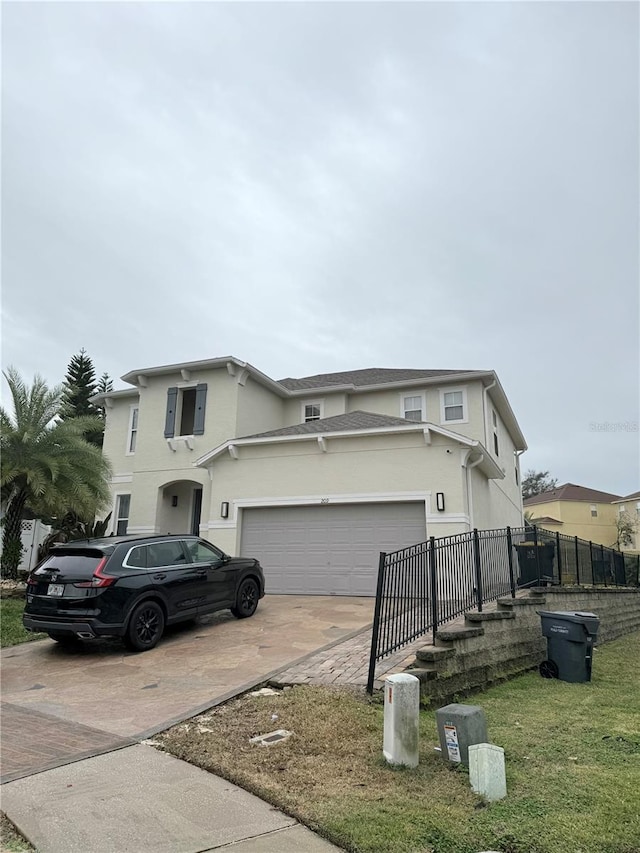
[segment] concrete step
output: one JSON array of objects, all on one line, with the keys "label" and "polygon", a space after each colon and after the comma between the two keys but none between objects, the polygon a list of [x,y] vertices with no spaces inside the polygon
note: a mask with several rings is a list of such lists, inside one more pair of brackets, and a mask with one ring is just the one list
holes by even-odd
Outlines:
[{"label": "concrete step", "polygon": [[455,655],[455,651],[453,648],[441,647],[425,647],[416,651],[416,657],[419,662],[435,663]]},{"label": "concrete step", "polygon": [[441,642],[453,642],[457,640],[462,640],[484,635],[484,629],[475,627],[461,627],[459,628],[444,628],[436,632],[436,643]]},{"label": "concrete step", "polygon": [[472,612],[465,614],[465,621],[472,623],[476,623],[489,621],[493,621],[514,619],[515,615],[512,610],[507,611]]},{"label": "concrete step", "polygon": [[545,603],[545,596],[539,595],[541,596],[517,598],[513,599],[509,597],[507,598],[498,598],[498,607],[506,608],[529,607],[533,606],[537,607]]},{"label": "concrete step", "polygon": [[417,667],[406,670],[405,672],[418,678],[421,683],[425,683],[433,680],[438,677],[438,673],[435,668],[425,667]]}]

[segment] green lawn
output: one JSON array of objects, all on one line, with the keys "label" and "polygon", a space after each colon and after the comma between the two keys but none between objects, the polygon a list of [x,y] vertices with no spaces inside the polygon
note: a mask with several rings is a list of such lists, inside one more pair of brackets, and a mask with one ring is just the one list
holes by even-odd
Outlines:
[{"label": "green lawn", "polygon": [[5,647],[25,642],[43,638],[45,634],[36,634],[25,631],[22,624],[22,615],[24,607],[24,599],[20,598],[2,598],[0,601],[0,646]]},{"label": "green lawn", "polygon": [[[421,761],[417,770],[390,769],[381,757],[383,706],[348,691],[299,687],[268,697],[242,697],[159,736],[164,749],[248,788],[293,815],[345,849],[362,853],[476,853],[482,849],[509,853],[640,853],[640,633],[597,648],[591,684],[573,684],[543,679],[534,671],[464,701],[482,706],[488,718],[490,740],[505,748],[508,791],[506,800],[488,805],[470,791],[466,770],[453,768],[434,751],[437,741],[434,712],[421,713]],[[295,732],[289,740],[268,749],[249,745],[249,738],[278,728]]]}]

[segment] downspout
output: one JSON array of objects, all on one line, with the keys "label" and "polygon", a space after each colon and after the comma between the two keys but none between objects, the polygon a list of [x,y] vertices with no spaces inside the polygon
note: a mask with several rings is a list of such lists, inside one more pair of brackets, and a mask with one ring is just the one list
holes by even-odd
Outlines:
[{"label": "downspout", "polygon": [[484,459],[484,454],[481,453],[478,459],[469,465],[467,461],[472,451],[469,451],[465,460],[464,466],[466,472],[467,504],[469,519],[470,530],[474,530],[473,511],[473,503],[471,481],[469,471],[481,463]]},{"label": "downspout", "polygon": [[488,441],[487,430],[487,397],[488,393],[497,383],[497,379],[494,379],[489,385],[483,388],[483,409],[484,431],[484,443],[485,447],[489,447]]},{"label": "downspout", "polygon": [[519,457],[526,451],[522,450],[518,451],[514,451],[514,455],[516,459],[516,465],[518,473],[519,498],[522,524],[524,522],[524,513],[522,491],[522,484],[521,480],[522,474],[519,464]]}]

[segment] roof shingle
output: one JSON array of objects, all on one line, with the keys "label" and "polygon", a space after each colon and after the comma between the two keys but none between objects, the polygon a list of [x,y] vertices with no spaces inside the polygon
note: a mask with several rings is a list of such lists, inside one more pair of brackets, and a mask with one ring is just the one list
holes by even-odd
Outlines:
[{"label": "roof shingle", "polygon": [[428,379],[440,376],[444,377],[459,374],[483,373],[483,371],[442,370],[402,369],[378,368],[369,368],[360,370],[321,374],[299,378],[287,378],[279,380],[279,384],[290,390],[318,389],[332,386],[351,385],[358,387],[422,379]]},{"label": "roof shingle", "polygon": [[397,426],[415,426],[418,422],[406,419],[362,411],[356,411],[334,416],[248,436],[242,438],[264,438],[282,436],[313,434],[359,430],[365,430],[385,428]]},{"label": "roof shingle", "polygon": [[528,498],[523,501],[523,506],[529,506],[552,501],[584,501],[604,503],[611,503],[620,499],[620,496],[592,489],[569,483],[566,483],[552,490]]}]

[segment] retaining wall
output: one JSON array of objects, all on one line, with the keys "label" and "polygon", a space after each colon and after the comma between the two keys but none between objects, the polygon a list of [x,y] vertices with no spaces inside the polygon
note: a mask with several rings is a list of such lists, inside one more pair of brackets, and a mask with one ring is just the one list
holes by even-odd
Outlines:
[{"label": "retaining wall", "polygon": [[[421,699],[427,704],[448,702],[455,696],[463,696],[538,666],[546,657],[547,640],[541,634],[541,620],[537,610],[558,611],[589,611],[599,616],[600,626],[596,645],[640,629],[640,589],[619,588],[551,587],[530,590],[522,597],[501,599],[481,613],[473,612],[437,632],[435,645],[418,650],[415,663],[407,670],[421,679]],[[597,677],[597,650],[594,659],[594,677]]]}]

